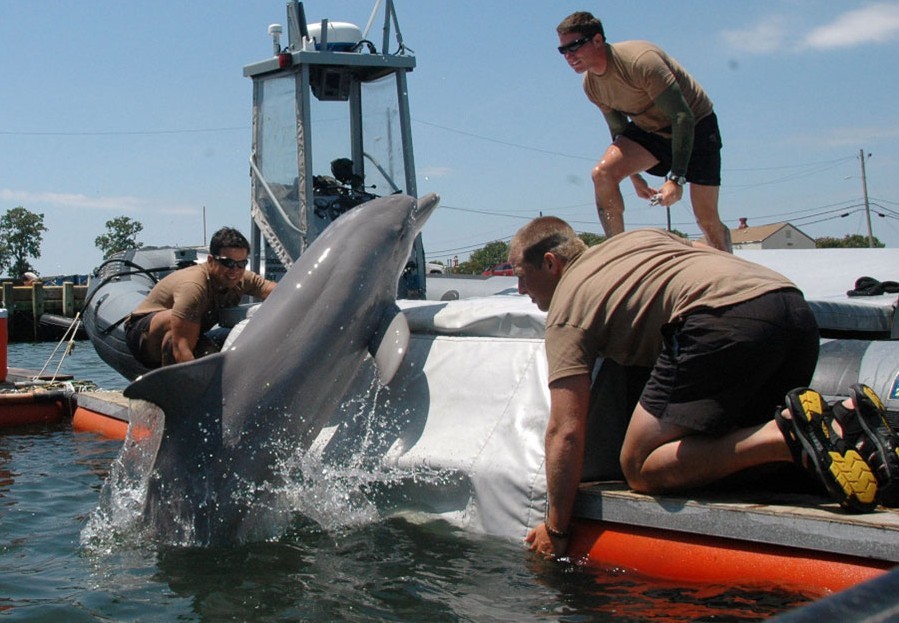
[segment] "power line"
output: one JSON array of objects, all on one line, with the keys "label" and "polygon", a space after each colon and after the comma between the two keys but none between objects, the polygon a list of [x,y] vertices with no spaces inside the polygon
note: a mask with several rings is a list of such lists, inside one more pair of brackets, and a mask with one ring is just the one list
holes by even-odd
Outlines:
[{"label": "power line", "polygon": [[73,131],[69,132],[49,131],[0,131],[0,135],[9,136],[108,136],[160,135],[185,134],[244,131],[248,131],[251,129],[245,125],[240,127],[200,128],[189,129],[167,130],[123,131]]},{"label": "power line", "polygon": [[854,155],[853,157],[845,157],[833,160],[789,165],[780,165],[768,167],[742,168],[728,168],[724,170],[731,171],[745,172],[748,171],[763,171],[770,170],[781,171],[785,169],[796,168],[803,168],[811,166],[829,165],[842,163],[854,159]]},{"label": "power line", "polygon": [[497,144],[540,153],[593,162],[596,162],[596,157],[579,156],[551,150],[528,146],[492,138],[477,134],[452,128],[434,123],[424,121],[417,119],[412,119],[417,123],[446,131]]}]

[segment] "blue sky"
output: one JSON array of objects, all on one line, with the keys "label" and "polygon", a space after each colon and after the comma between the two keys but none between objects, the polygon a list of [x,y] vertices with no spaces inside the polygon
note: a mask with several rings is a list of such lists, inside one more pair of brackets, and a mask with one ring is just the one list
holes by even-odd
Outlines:
[{"label": "blue sky", "polygon": [[[746,216],[752,226],[788,220],[813,237],[866,233],[859,149],[865,152],[874,234],[890,247],[899,246],[899,3],[819,0],[585,2],[530,0],[395,0],[401,31],[418,62],[409,81],[419,193],[439,192],[443,203],[422,234],[429,259],[446,261],[510,234],[538,213],[560,215],[582,231],[601,232],[593,204],[590,170],[610,141],[601,114],[584,97],[579,80],[556,51],[555,25],[574,10],[590,10],[604,21],[608,40],[646,39],[661,45],[696,77],[713,99],[724,139],[721,215],[730,227]],[[249,230],[249,175],[251,81],[242,75],[242,67],[272,54],[267,25],[286,20],[282,0],[157,1],[151,2],[1,0],[0,7],[0,213],[19,205],[46,216],[42,257],[34,262],[42,275],[88,272],[102,259],[93,243],[109,219],[125,215],[142,222],[144,244],[201,244],[206,236],[224,224]],[[305,1],[307,20],[349,21],[365,28],[375,0]],[[627,227],[665,226],[666,211],[636,198],[626,182]],[[699,234],[687,201],[671,209],[673,225],[691,235]]]}]

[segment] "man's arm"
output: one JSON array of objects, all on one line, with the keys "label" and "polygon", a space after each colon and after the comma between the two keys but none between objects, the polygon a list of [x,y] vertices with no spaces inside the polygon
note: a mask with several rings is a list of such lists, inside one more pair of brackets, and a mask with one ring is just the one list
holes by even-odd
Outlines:
[{"label": "man's arm", "polygon": [[694,138],[695,118],[678,85],[674,83],[653,100],[654,102],[671,121],[672,135],[672,156],[671,173],[677,176],[685,176],[692,153]]},{"label": "man's arm", "polygon": [[260,296],[263,300],[267,298],[274,290],[277,284],[274,281],[266,280],[263,286],[261,291]]},{"label": "man's arm", "polygon": [[195,359],[193,351],[198,342],[201,331],[201,324],[172,315],[171,318],[171,328],[172,350],[173,357],[176,363],[179,363]]},{"label": "man's arm", "polygon": [[560,379],[550,384],[550,417],[545,437],[547,492],[547,505],[546,522],[531,531],[526,540],[531,549],[545,555],[563,555],[568,545],[568,538],[552,537],[546,527],[556,532],[569,533],[571,516],[582,473],[585,442],[586,425],[590,393],[590,375],[584,374]]},{"label": "man's arm", "polygon": [[619,111],[611,110],[607,112],[603,111],[603,115],[610,131],[611,137],[613,141],[623,132],[627,125],[628,117]]}]

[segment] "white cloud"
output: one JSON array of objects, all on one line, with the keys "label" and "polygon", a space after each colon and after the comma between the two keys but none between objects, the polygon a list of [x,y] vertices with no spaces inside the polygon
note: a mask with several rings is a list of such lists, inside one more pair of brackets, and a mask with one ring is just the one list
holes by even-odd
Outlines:
[{"label": "white cloud", "polygon": [[419,175],[428,178],[441,177],[445,177],[451,174],[452,169],[450,167],[442,166],[430,166],[418,172]]},{"label": "white cloud", "polygon": [[850,47],[870,43],[881,43],[899,37],[899,3],[875,3],[862,8],[846,12],[827,25],[814,29],[804,37],[802,47],[816,49],[828,49]]},{"label": "white cloud", "polygon": [[741,30],[728,30],[722,32],[722,36],[726,42],[737,51],[748,53],[765,54],[774,52],[782,48],[787,38],[786,20],[781,16],[771,16],[764,19],[752,27]]},{"label": "white cloud", "polygon": [[879,2],[843,13],[825,25],[813,28],[804,35],[792,20],[783,15],[766,16],[753,26],[740,30],[723,30],[720,37],[736,51],[751,54],[769,54],[786,49],[795,50],[826,50],[858,46],[871,43],[881,43],[899,38],[899,2]]},{"label": "white cloud", "polygon": [[180,214],[197,213],[197,208],[181,205],[168,205],[160,206],[148,199],[128,196],[102,196],[94,197],[76,193],[34,192],[6,189],[0,189],[0,201],[16,203],[27,208],[35,204],[64,208],[72,208],[126,212],[139,212],[151,210],[156,213]]}]

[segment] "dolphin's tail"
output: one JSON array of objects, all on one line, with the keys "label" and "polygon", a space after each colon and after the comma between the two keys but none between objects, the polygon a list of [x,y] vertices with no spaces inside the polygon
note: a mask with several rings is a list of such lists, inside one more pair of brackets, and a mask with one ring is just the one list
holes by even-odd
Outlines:
[{"label": "dolphin's tail", "polygon": [[216,529],[214,525],[218,515],[215,493],[219,484],[222,447],[222,420],[221,383],[224,358],[220,352],[192,362],[170,366],[153,371],[139,378],[125,389],[124,395],[131,399],[140,399],[156,404],[164,413],[163,432],[150,474],[144,510],[144,518],[158,536],[170,541],[207,543]]}]

